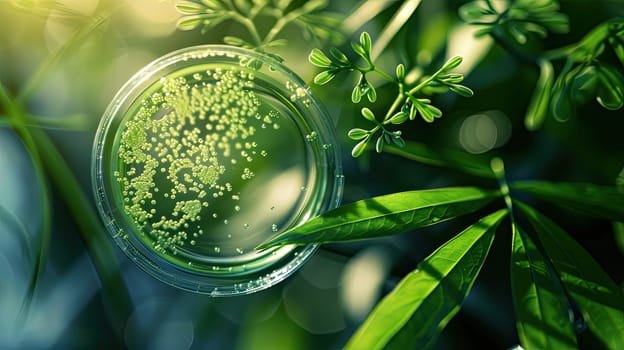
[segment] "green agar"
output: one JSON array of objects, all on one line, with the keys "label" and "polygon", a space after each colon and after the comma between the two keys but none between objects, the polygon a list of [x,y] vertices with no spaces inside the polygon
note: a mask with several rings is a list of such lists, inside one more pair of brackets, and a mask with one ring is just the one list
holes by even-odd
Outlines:
[{"label": "green agar", "polygon": [[315,131],[307,131],[308,125],[292,103],[297,100],[307,107],[305,90],[288,81],[282,92],[273,86],[269,77],[255,78],[257,72],[241,65],[200,64],[173,72],[148,87],[130,106],[122,119],[113,146],[112,164],[114,189],[113,194],[134,234],[159,255],[180,268],[215,275],[238,275],[260,269],[288,254],[295,247],[287,247],[258,254],[253,248],[282,229],[302,220],[314,210],[314,195],[306,190],[318,180],[313,153],[317,136]]}]

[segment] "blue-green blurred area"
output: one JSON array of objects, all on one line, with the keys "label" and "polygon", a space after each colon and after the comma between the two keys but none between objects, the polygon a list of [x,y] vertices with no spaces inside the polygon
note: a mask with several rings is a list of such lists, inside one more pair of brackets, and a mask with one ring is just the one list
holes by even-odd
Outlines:
[{"label": "blue-green blurred area", "polygon": [[[109,322],[112,304],[102,297],[100,281],[71,215],[47,179],[44,185],[51,189],[52,233],[49,254],[29,308],[23,308],[38,251],[42,199],[36,172],[24,142],[7,126],[0,127],[0,348],[32,349],[115,348],[152,349],[336,349],[342,347],[376,302],[436,247],[475,221],[475,215],[391,238],[348,244],[325,245],[298,273],[273,288],[253,295],[222,299],[184,292],[163,284],[143,273],[115,247],[123,278],[131,298],[131,310],[120,331]],[[459,67],[476,96],[469,99],[444,93],[433,101],[444,111],[444,116],[431,125],[417,120],[404,128],[404,138],[459,152],[504,158],[510,180],[531,179],[589,182],[611,186],[624,165],[624,120],[620,111],[605,111],[594,100],[579,108],[576,117],[562,124],[549,117],[541,131],[529,132],[524,128],[523,117],[537,77],[537,68],[515,60],[486,38],[474,39],[473,29],[459,21],[456,12],[462,1],[424,1],[393,39],[377,62],[389,72],[399,61],[426,73],[449,57],[462,54],[465,62]],[[222,43],[223,35],[247,35],[238,25],[225,22],[205,34],[175,30],[178,17],[173,0],[0,0],[0,81],[15,96],[43,64],[49,67],[25,104],[33,120],[29,127],[45,129],[70,165],[86,193],[91,197],[91,151],[93,136],[102,113],[119,88],[142,67],[165,53],[195,44]],[[344,75],[323,87],[313,87],[336,122],[345,173],[344,203],[396,191],[459,185],[479,185],[496,189],[497,184],[451,171],[409,162],[392,155],[369,152],[356,161],[349,153],[353,144],[346,136],[347,130],[365,123],[359,116],[360,107],[350,103],[351,78]],[[518,344],[509,287],[509,235],[498,235],[487,262],[460,314],[449,323],[437,345],[438,349],[508,348]],[[622,254],[617,249],[610,224],[539,203],[587,248],[619,284],[624,279]],[[623,1],[574,1],[562,1],[562,10],[570,15],[572,31],[565,35],[553,35],[534,44],[552,48],[579,40],[587,31],[605,19],[624,14]],[[309,82],[317,71],[306,59],[315,42],[303,39],[298,29],[288,27],[283,34],[290,44],[275,51],[285,58],[285,64]],[[366,23],[349,22],[349,37],[356,38],[362,29],[370,32],[374,41],[402,2],[374,0],[383,9]],[[353,1],[333,1],[328,8],[347,17],[364,3]],[[390,104],[395,94],[394,88],[373,80],[378,86],[380,112]],[[105,19],[77,40],[75,33],[91,25],[99,15]],[[56,62],[48,60],[60,49],[65,51]]]}]

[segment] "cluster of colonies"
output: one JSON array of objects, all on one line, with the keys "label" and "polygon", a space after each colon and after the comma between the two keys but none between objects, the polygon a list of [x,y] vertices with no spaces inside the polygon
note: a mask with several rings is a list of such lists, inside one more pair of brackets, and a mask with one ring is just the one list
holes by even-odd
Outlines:
[{"label": "cluster of colonies", "polygon": [[[206,227],[205,220],[218,220],[223,224],[229,224],[228,218],[216,213],[226,207],[239,212],[240,191],[237,187],[251,180],[255,175],[251,165],[256,157],[267,157],[267,152],[254,141],[254,133],[279,129],[278,113],[272,110],[262,113],[259,109],[261,104],[253,91],[254,83],[253,74],[241,70],[217,68],[182,77],[169,77],[161,79],[162,88],[140,101],[140,105],[126,122],[119,144],[119,170],[114,173],[120,186],[125,211],[143,235],[148,235],[156,251],[176,253],[178,249],[186,244],[194,246]],[[214,252],[219,253],[219,248],[215,247]],[[277,231],[275,224],[271,229]]]}]

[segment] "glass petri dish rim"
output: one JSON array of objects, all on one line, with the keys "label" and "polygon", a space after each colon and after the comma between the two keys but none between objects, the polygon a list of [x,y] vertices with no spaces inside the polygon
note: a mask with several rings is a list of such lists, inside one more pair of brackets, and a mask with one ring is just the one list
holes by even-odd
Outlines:
[{"label": "glass petri dish rim", "polygon": [[[92,153],[92,185],[98,210],[107,230],[119,248],[145,272],[162,282],[184,290],[215,296],[228,296],[248,294],[271,287],[290,276],[308,260],[318,248],[317,244],[295,247],[287,256],[268,266],[269,273],[249,280],[262,283],[226,283],[222,280],[217,284],[218,278],[187,270],[166,261],[138,239],[134,238],[117,220],[120,210],[111,204],[112,196],[107,193],[104,166],[107,137],[114,122],[125,114],[124,105],[131,103],[147,88],[163,76],[177,70],[166,71],[182,61],[186,63],[183,67],[192,66],[193,60],[204,60],[220,56],[245,58],[257,60],[271,67],[272,74],[281,74],[297,86],[304,87],[305,94],[316,114],[311,123],[318,126],[319,136],[331,141],[332,147],[324,150],[328,169],[324,169],[327,180],[326,193],[320,209],[315,215],[338,206],[342,197],[343,179],[340,154],[333,122],[319,100],[310,93],[310,89],[300,77],[280,62],[267,55],[246,49],[225,45],[198,45],[174,51],[154,60],[129,79],[117,93],[105,111],[96,132]],[[312,112],[302,114],[308,118]]]}]

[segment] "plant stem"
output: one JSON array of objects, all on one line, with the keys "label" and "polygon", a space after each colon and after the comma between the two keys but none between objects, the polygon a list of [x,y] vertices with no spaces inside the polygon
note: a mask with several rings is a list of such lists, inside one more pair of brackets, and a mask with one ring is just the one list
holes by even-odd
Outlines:
[{"label": "plant stem", "polygon": [[394,83],[398,82],[394,78],[382,70],[374,66],[373,67],[373,71],[380,75],[381,77],[390,82]]},{"label": "plant stem", "polygon": [[399,85],[400,90],[398,94],[390,108],[388,110],[384,118],[384,123],[387,122],[394,113],[394,112],[403,101],[404,101],[405,97],[403,93],[403,89],[402,85]]},{"label": "plant stem", "polygon": [[513,204],[512,199],[510,195],[510,189],[506,179],[504,166],[504,162],[500,158],[496,157],[490,161],[490,166],[498,181],[500,190],[503,197],[513,226],[515,226],[515,221],[513,211]]},{"label": "plant stem", "polygon": [[37,283],[45,268],[50,244],[51,234],[51,214],[49,196],[49,192],[44,175],[44,171],[40,154],[31,136],[27,131],[26,127],[21,123],[23,115],[18,105],[12,101],[4,87],[0,81],[0,104],[4,106],[8,113],[8,121],[10,125],[22,139],[30,156],[35,171],[41,198],[41,209],[42,213],[39,231],[39,240],[38,253],[35,261],[33,274],[30,280],[27,293],[24,297],[20,310],[20,317],[27,315],[30,305],[35,293]]},{"label": "plant stem", "polygon": [[252,20],[242,15],[235,11],[230,11],[229,14],[231,18],[237,21],[245,27],[248,31],[252,37],[255,42],[256,46],[261,46],[263,42]]}]

